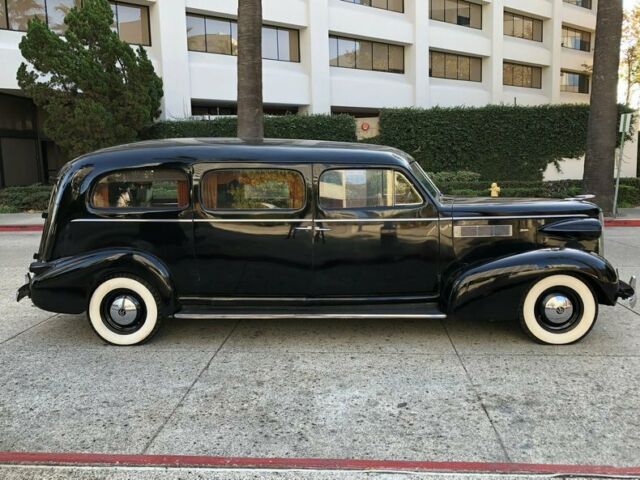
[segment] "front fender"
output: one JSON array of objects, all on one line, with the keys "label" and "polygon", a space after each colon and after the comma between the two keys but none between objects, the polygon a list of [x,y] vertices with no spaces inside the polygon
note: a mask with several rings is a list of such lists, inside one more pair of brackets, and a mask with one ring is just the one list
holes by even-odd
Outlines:
[{"label": "front fender", "polygon": [[31,271],[36,274],[31,283],[31,297],[34,304],[42,309],[59,313],[79,314],[85,311],[89,296],[98,284],[104,277],[115,274],[131,274],[146,280],[158,290],[167,313],[172,313],[175,308],[174,287],[169,270],[160,259],[145,252],[123,248],[98,250],[75,256],[62,258],[46,263],[37,262],[31,266]]},{"label": "front fender", "polygon": [[618,294],[618,280],[616,271],[605,259],[596,254],[574,249],[538,249],[537,250],[506,256],[483,263],[479,262],[459,269],[451,273],[443,284],[443,307],[449,314],[480,303],[485,299],[494,312],[502,308],[511,312],[516,311],[524,293],[533,282],[543,277],[555,274],[567,274],[576,276],[586,281],[594,291],[600,303],[611,305],[615,304]]}]

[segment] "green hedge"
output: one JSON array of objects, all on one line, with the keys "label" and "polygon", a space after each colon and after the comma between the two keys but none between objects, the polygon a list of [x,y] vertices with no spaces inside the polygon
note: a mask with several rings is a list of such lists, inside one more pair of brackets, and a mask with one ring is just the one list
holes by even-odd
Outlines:
[{"label": "green hedge", "polygon": [[[339,115],[299,115],[265,116],[265,138],[271,138],[309,139],[356,142],[356,128],[354,118],[348,115],[343,114]],[[201,137],[236,137],[237,129],[237,117],[220,117],[212,120],[161,121],[150,126],[141,133],[141,139],[182,138]]]},{"label": "green hedge", "polygon": [[20,187],[8,187],[0,190],[0,213],[13,213],[32,210],[41,211],[47,209],[49,199],[52,187],[48,185],[35,184],[30,186]]},{"label": "green hedge", "polygon": [[[427,171],[451,171],[468,170],[480,173],[484,180],[542,180],[542,175],[548,164],[564,158],[574,158],[585,154],[589,105],[550,105],[546,106],[501,106],[416,109],[390,109],[381,111],[380,136],[371,142],[398,148],[414,156]],[[621,111],[631,111],[621,105]]]}]

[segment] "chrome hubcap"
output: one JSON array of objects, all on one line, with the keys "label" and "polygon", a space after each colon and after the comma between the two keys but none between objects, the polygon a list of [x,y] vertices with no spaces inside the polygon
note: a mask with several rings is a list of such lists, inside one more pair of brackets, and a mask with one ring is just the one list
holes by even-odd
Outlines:
[{"label": "chrome hubcap", "polygon": [[543,300],[544,310],[544,315],[549,322],[556,325],[562,325],[572,318],[574,311],[574,306],[569,298],[560,294],[550,294]]},{"label": "chrome hubcap", "polygon": [[127,295],[120,295],[115,298],[111,304],[109,310],[109,314],[113,322],[120,326],[127,326],[132,324],[137,318],[140,311],[140,303],[134,297]]}]

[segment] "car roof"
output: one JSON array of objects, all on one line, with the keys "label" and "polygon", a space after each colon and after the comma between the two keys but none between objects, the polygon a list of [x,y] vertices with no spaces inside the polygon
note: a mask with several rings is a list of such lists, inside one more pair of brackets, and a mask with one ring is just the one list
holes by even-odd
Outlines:
[{"label": "car roof", "polygon": [[103,149],[80,157],[72,162],[74,169],[98,163],[115,168],[121,168],[168,163],[190,164],[210,161],[221,162],[253,161],[258,162],[299,163],[325,163],[351,165],[374,163],[385,165],[407,166],[413,159],[405,153],[392,147],[368,144],[306,140],[266,139],[259,141],[247,141],[235,138],[178,138],[137,142]]}]

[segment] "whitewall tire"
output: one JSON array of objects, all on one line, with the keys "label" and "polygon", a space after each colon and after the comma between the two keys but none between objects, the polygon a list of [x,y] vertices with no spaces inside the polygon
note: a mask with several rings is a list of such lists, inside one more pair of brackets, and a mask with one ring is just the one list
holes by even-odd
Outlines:
[{"label": "whitewall tire", "polygon": [[564,345],[574,343],[585,337],[594,326],[598,312],[598,303],[592,291],[586,283],[576,277],[568,275],[554,275],[544,278],[535,283],[525,295],[520,310],[520,318],[521,324],[526,333],[535,340],[540,343],[555,345]]},{"label": "whitewall tire", "polygon": [[148,339],[156,332],[160,325],[159,311],[160,303],[159,297],[155,289],[145,281],[132,276],[123,275],[107,279],[97,286],[90,298],[88,309],[88,318],[94,330],[100,338],[111,344],[125,346],[140,344]]}]

